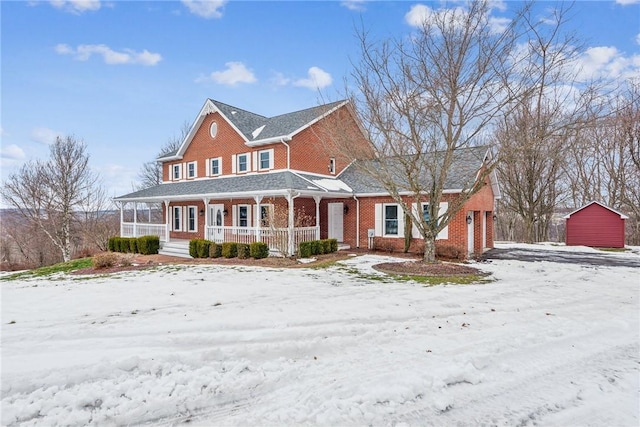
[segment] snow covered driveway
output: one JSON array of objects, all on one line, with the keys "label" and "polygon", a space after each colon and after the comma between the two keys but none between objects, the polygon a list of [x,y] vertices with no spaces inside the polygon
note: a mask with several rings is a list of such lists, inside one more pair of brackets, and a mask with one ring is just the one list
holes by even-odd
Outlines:
[{"label": "snow covered driveway", "polygon": [[370,267],[389,258],[365,254],[325,270],[300,269],[286,270],[215,266],[175,266],[88,279],[64,276],[54,280],[26,280],[2,283],[2,425],[175,425],[190,421],[189,425],[601,425],[638,426],[640,376],[639,269],[498,260],[476,266],[494,273],[495,282],[481,285],[423,287],[418,283],[392,280]]}]

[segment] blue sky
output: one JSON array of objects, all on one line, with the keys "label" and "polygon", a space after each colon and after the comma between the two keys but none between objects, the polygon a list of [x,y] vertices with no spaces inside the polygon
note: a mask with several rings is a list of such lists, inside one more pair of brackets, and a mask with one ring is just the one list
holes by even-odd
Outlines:
[{"label": "blue sky", "polygon": [[[3,180],[29,159],[48,157],[48,145],[59,135],[73,134],[87,143],[93,169],[101,175],[112,196],[130,192],[141,164],[154,158],[162,145],[172,136],[177,136],[184,121],[191,122],[208,97],[268,116],[276,115],[318,105],[321,93],[329,100],[338,99],[359,51],[353,28],[361,23],[378,37],[395,37],[410,33],[412,17],[423,8],[439,9],[444,3],[411,1],[260,1],[128,1],[57,0],[51,1],[1,1],[1,176]],[[586,43],[583,64],[586,70],[615,79],[640,75],[640,0],[576,1],[568,30],[574,30]],[[495,18],[507,18],[521,3],[496,1]],[[557,2],[539,2],[535,8],[541,16]]]}]

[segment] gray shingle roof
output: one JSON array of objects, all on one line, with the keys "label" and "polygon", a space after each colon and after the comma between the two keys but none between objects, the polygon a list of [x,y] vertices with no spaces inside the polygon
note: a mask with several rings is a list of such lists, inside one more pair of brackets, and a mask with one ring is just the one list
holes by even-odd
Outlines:
[{"label": "gray shingle roof", "polygon": [[166,183],[117,197],[115,200],[161,200],[165,198],[186,198],[190,196],[203,196],[219,198],[223,198],[240,193],[261,193],[271,191],[289,190],[313,192],[324,192],[328,191],[349,194],[349,191],[342,189],[326,188],[318,183],[310,182],[310,179],[318,179],[318,177],[286,171],[279,172],[236,176],[170,183]]},{"label": "gray shingle roof", "polygon": [[[322,116],[324,114],[344,101],[339,101],[298,111],[280,115],[269,118],[246,111],[215,100],[211,100],[220,110],[243,134],[249,141],[258,140],[288,135]],[[254,139],[253,132],[264,125],[263,129]]]},{"label": "gray shingle roof", "polygon": [[[402,178],[404,173],[397,158],[389,158],[381,160],[368,160],[355,162],[337,177],[359,194],[372,194],[387,193],[383,185],[363,170],[374,167],[378,169],[384,166],[391,171],[396,171],[399,177],[396,181],[401,188],[404,184]],[[468,188],[474,180],[487,152],[487,147],[481,146],[456,150],[444,187],[445,190],[457,190]],[[430,179],[425,176],[422,186],[425,190],[429,188],[431,183]],[[432,155],[442,157],[443,153],[439,152]]]}]

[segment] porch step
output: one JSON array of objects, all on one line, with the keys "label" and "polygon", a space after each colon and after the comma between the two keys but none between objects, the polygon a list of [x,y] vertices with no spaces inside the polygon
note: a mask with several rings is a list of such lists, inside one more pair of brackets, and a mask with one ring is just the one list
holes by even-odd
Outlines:
[{"label": "porch step", "polygon": [[189,254],[189,241],[171,241],[169,242],[165,242],[160,246],[162,246],[158,253],[161,255],[173,256],[178,257],[187,258],[191,259],[192,258]]}]

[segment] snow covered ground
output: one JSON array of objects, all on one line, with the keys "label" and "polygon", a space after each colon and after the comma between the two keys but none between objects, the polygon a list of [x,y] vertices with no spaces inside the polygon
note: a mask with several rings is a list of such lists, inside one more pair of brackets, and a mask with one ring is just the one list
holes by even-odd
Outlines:
[{"label": "snow covered ground", "polygon": [[392,258],[364,254],[327,269],[268,269],[216,266],[166,266],[153,270],[90,278],[63,276],[2,283],[2,425],[182,425],[403,425],[549,425],[638,426],[640,408],[640,268],[500,260],[475,265],[493,273],[493,283],[426,287],[417,283],[390,279],[370,266]]}]

